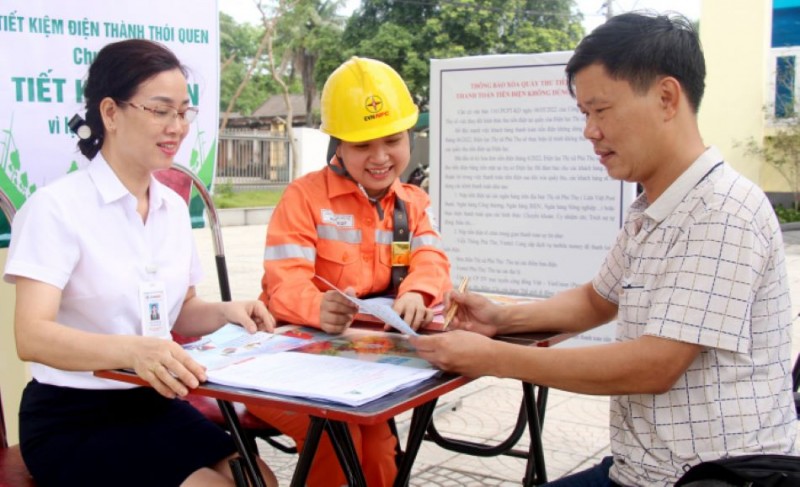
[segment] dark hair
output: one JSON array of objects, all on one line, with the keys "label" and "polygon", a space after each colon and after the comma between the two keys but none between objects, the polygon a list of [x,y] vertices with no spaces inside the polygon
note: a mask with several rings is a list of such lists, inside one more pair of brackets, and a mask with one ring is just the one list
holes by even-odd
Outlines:
[{"label": "dark hair", "polygon": [[697,32],[687,18],[680,15],[659,15],[643,13],[627,13],[613,17],[595,29],[580,42],[566,68],[568,88],[574,98],[574,80],[577,73],[592,64],[602,64],[612,78],[627,81],[636,92],[644,93],[657,78],[664,75],[674,77],[681,85],[695,114],[698,110],[705,90],[705,61]]},{"label": "dark hair", "polygon": [[99,52],[90,66],[83,93],[86,110],[86,124],[90,127],[92,134],[89,138],[78,141],[78,149],[90,160],[94,158],[103,145],[104,128],[99,109],[100,102],[107,97],[117,100],[126,101],[132,97],[142,83],[163,72],[179,68],[186,76],[186,69],[169,49],[158,43],[141,39],[132,39],[105,45]]}]

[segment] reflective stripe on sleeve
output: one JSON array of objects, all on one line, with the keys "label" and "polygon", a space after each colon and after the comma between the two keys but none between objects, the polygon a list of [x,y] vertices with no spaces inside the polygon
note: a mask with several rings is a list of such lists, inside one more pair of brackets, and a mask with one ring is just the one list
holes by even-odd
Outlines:
[{"label": "reflective stripe on sleeve", "polygon": [[293,258],[302,258],[315,263],[315,258],[316,252],[314,248],[291,244],[285,244],[287,245],[268,246],[265,248],[264,255],[264,260],[267,261],[279,260]]},{"label": "reflective stripe on sleeve", "polygon": [[423,246],[431,246],[437,248],[441,248],[441,241],[438,237],[431,235],[427,235],[425,236],[415,237],[411,239],[411,250],[413,251]]},{"label": "reflective stripe on sleeve", "polygon": [[356,244],[361,243],[362,239],[361,234],[361,230],[355,229],[341,229],[333,226],[323,225],[317,225],[317,234],[319,238],[324,239],[344,242],[347,243]]}]

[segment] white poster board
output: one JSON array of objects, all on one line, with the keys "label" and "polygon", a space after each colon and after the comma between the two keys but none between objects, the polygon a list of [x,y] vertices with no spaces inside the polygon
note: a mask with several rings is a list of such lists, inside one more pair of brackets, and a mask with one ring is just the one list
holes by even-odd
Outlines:
[{"label": "white poster board", "polygon": [[[431,196],[446,249],[451,261],[454,284],[469,275],[471,291],[543,298],[591,280],[615,240],[626,210],[635,195],[635,185],[611,180],[583,135],[584,119],[568,91],[564,71],[571,52],[545,54],[486,56],[431,61],[430,118]],[[568,341],[572,345],[613,341],[613,323]]]},{"label": "white poster board", "polygon": [[[219,96],[219,58],[218,13],[217,0],[140,0],[136,1],[66,0],[58,2],[41,0],[6,0],[0,15],[0,63],[3,75],[0,79],[0,185],[18,209],[38,187],[89,163],[76,149],[77,138],[68,130],[67,122],[75,114],[85,115],[82,87],[91,62],[104,44],[131,38],[142,38],[160,42],[169,47],[189,70],[188,86],[191,104],[200,108],[199,114],[175,159],[177,163],[190,167],[207,185],[211,184],[216,156]],[[8,243],[8,228],[4,218],[0,218],[0,245]]]}]

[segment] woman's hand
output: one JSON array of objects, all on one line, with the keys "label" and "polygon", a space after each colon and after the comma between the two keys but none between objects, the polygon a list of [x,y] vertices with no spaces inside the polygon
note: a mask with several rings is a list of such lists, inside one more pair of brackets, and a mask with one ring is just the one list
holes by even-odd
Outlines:
[{"label": "woman's hand", "polygon": [[[434,314],[432,310],[428,309],[425,305],[423,297],[420,293],[414,292],[407,292],[396,299],[392,307],[404,320],[411,328],[416,330],[432,321]],[[390,328],[387,324],[385,330]]]},{"label": "woman's hand", "polygon": [[263,302],[259,300],[253,300],[251,301],[239,301],[225,302],[221,303],[225,321],[238,324],[250,333],[254,333],[257,331],[263,331],[270,332],[274,331],[276,322],[273,316],[267,309]]},{"label": "woman's hand", "polygon": [[206,380],[205,368],[191,358],[187,352],[178,344],[170,340],[158,338],[137,336],[131,337],[132,366],[137,375],[146,381],[162,395],[168,398],[182,397],[187,395],[190,389],[197,388],[201,382]]},{"label": "woman's hand", "polygon": [[[331,334],[339,334],[345,331],[353,321],[358,311],[358,306],[343,296],[338,291],[332,290],[324,292],[320,308],[320,328],[325,332]],[[353,289],[349,288],[344,292],[350,295],[354,295]]]}]

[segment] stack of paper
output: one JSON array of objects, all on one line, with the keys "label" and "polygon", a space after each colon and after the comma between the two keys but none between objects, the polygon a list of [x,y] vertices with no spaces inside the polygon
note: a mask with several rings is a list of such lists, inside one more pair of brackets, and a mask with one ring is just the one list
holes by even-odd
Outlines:
[{"label": "stack of paper", "polygon": [[358,406],[386,395],[394,391],[420,382],[436,374],[436,370],[426,369],[419,369],[375,362],[367,362],[331,356],[287,352],[279,354],[262,355],[240,363],[235,366],[208,372],[209,380],[219,384],[260,390],[268,392],[328,401]]},{"label": "stack of paper", "polygon": [[437,374],[438,370],[429,363],[416,356],[413,348],[402,335],[368,330],[349,330],[341,335],[328,335],[318,330],[294,326],[280,328],[273,334],[261,332],[251,335],[236,325],[227,325],[219,331],[186,347],[193,358],[207,367],[207,375],[209,382],[225,385],[358,406],[386,395],[394,391],[416,384]]}]

